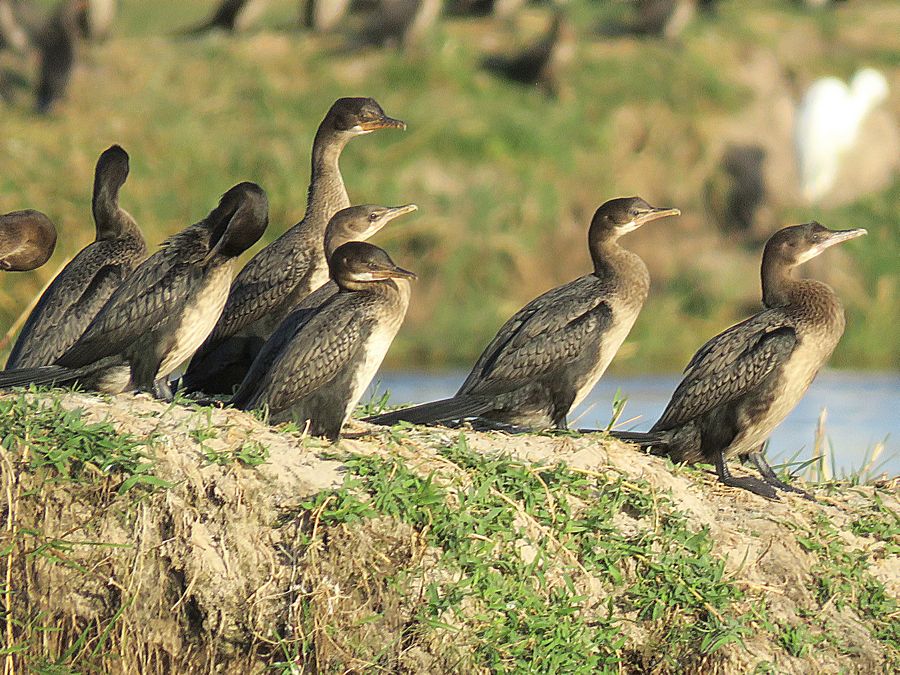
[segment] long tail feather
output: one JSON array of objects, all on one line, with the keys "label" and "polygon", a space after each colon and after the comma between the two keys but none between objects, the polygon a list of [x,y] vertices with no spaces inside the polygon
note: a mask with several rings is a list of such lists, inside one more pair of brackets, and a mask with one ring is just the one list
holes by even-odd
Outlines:
[{"label": "long tail feather", "polygon": [[0,388],[7,388],[32,384],[39,385],[68,383],[76,379],[81,374],[79,370],[74,370],[54,365],[40,367],[16,369],[0,372]]},{"label": "long tail feather", "polygon": [[638,432],[618,431],[614,430],[609,432],[609,435],[619,440],[637,444],[643,448],[652,447],[659,450],[659,454],[666,454],[666,450],[670,439],[670,433],[665,431],[649,432]]},{"label": "long tail feather", "polygon": [[489,411],[493,408],[493,404],[487,399],[460,396],[427,403],[369,417],[362,420],[370,423],[388,426],[403,421],[415,424],[431,424],[474,417]]}]

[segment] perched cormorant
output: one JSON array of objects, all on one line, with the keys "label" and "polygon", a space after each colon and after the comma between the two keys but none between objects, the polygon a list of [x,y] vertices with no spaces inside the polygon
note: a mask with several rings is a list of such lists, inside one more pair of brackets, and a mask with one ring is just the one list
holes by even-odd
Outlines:
[{"label": "perched cormorant", "polygon": [[29,271],[40,267],[49,259],[55,249],[57,234],[55,226],[45,214],[35,210],[28,209],[0,215],[0,271]]},{"label": "perched cormorant", "polygon": [[129,175],[129,156],[120,146],[114,145],[103,152],[97,162],[93,187],[92,210],[96,228],[96,238],[70,261],[49,286],[30,315],[11,352],[6,365],[7,369],[35,367],[52,364],[78,340],[96,314],[147,253],[145,242],[134,219],[118,203],[119,191]]},{"label": "perched cormorant", "polygon": [[[678,462],[707,462],[715,464],[720,482],[745,489],[765,497],[776,498],[775,488],[807,494],[778,480],[762,453],[763,444],[772,431],[797,404],[838,343],[845,326],[843,307],[830,286],[814,280],[793,278],[792,269],[834,245],[867,233],[864,229],[834,231],[814,222],[778,230],[766,243],[761,267],[763,310],[709,340],[692,358],[664,413],[649,432],[612,432],[616,437],[650,447]],[[732,477],[725,462],[734,456],[747,457],[759,468],[764,481],[751,477]]]},{"label": "perched cormorant", "polygon": [[618,245],[619,237],[653,220],[680,213],[677,209],[654,208],[638,197],[613,199],[599,207],[593,217],[588,236],[589,248],[594,266],[594,272],[548,292],[529,303],[506,323],[484,351],[455,397],[371,417],[367,421],[379,424],[391,424],[403,420],[415,423],[433,423],[477,416],[483,419],[519,427],[566,429],[568,413],[590,392],[609,364],[630,330],[648,294],[649,275],[642,259]]},{"label": "perched cormorant", "polygon": [[[286,344],[307,320],[309,315],[317,311],[341,289],[333,277],[309,295],[285,318],[258,352],[240,386],[229,404],[238,407],[244,407],[254,392],[258,382],[263,378]],[[415,204],[396,207],[387,207],[372,205],[355,206],[340,211],[330,220],[325,237],[325,249],[329,261],[337,247],[351,241],[365,241],[392,220],[402,215],[418,210]]]},{"label": "perched cormorant", "polygon": [[252,389],[242,400],[241,409],[267,409],[273,424],[291,419],[302,425],[308,423],[310,433],[336,439],[380,365],[406,314],[410,292],[409,282],[416,275],[395,265],[385,251],[369,243],[354,241],[338,246],[330,260],[331,273],[340,290],[315,311],[308,313],[285,342],[264,375],[253,383],[245,382]]},{"label": "perched cormorant", "polygon": [[133,390],[150,391],[157,397],[171,399],[167,377],[197,349],[215,325],[225,304],[235,259],[261,237],[267,224],[268,202],[264,191],[257,184],[245,182],[237,185],[224,194],[216,208],[202,221],[169,238],[155,254],[139,265],[110,298],[75,344],[50,366],[0,372],[0,388],[31,383],[42,384],[78,381],[88,387],[111,393]]},{"label": "perched cormorant", "polygon": [[491,56],[484,60],[484,67],[506,78],[528,85],[538,85],[547,93],[554,96],[559,94],[562,73],[573,59],[575,52],[575,30],[562,11],[558,10],[555,14],[547,32],[540,40],[515,56]]},{"label": "perched cormorant", "polygon": [[[387,116],[377,102],[370,98],[341,98],[335,102],[319,126],[313,145],[311,174],[306,213],[303,219],[253,257],[234,280],[223,314],[215,329],[196,355],[186,373],[186,392],[202,391],[208,394],[230,394],[241,381],[255,354],[246,352],[247,339],[239,339],[237,348],[231,338],[256,337],[257,348],[304,297],[328,280],[328,265],[324,249],[324,232],[329,221],[335,213],[351,205],[339,170],[339,157],[346,144],[355,137],[382,129],[405,129],[405,123]],[[220,363],[236,375],[232,381],[222,380]],[[242,366],[233,362],[236,356],[244,359]]]},{"label": "perched cormorant", "polygon": [[75,61],[77,44],[81,33],[79,17],[86,5],[86,0],[61,0],[57,8],[38,35],[36,41],[39,51],[39,80],[36,92],[36,110],[41,113],[49,112],[55,101],[64,97]]}]

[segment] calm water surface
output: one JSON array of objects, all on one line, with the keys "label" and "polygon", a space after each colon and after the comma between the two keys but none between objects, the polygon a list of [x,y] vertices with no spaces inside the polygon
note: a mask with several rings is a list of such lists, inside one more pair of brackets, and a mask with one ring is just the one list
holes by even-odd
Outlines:
[{"label": "calm water surface", "polygon": [[[900,374],[831,371],[821,373],[798,406],[771,437],[768,456],[773,463],[785,461],[795,455],[804,459],[810,457],[818,418],[822,408],[827,408],[826,435],[835,453],[838,473],[851,471],[862,464],[867,453],[880,441],[886,445],[880,460],[880,471],[900,476]],[[569,418],[570,426],[605,427],[611,417],[611,404],[618,389],[628,400],[622,420],[635,419],[623,427],[642,431],[649,428],[662,412],[680,378],[674,375],[624,377],[604,376],[594,390]],[[364,400],[374,392],[390,391],[392,404],[420,402],[451,396],[465,378],[465,372],[439,374],[408,372],[381,372]]]}]

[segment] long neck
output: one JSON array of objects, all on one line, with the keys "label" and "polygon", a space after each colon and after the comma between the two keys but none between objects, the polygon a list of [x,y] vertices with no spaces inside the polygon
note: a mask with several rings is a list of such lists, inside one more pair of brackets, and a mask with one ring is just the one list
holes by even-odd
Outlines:
[{"label": "long neck", "polygon": [[796,291],[799,290],[799,281],[793,277],[791,268],[786,265],[775,263],[768,264],[764,263],[761,269],[762,291],[763,304],[769,308],[783,307],[791,304],[796,295]]},{"label": "long neck", "polygon": [[594,275],[608,286],[610,292],[617,296],[621,295],[626,296],[639,306],[643,303],[647,296],[650,284],[649,273],[643,260],[636,254],[621,247],[616,237],[592,243],[591,254],[594,267]]},{"label": "long neck", "polygon": [[343,182],[339,166],[340,154],[351,136],[336,133],[331,130],[324,130],[320,128],[316,135],[313,147],[311,176],[308,194],[307,209],[304,218],[307,230],[314,229],[323,234],[325,227],[332,216],[340,210],[351,205]]},{"label": "long neck", "polygon": [[123,213],[118,204],[118,186],[112,186],[106,183],[99,183],[94,193],[92,201],[92,211],[96,227],[96,240],[116,238],[120,234],[123,228]]}]

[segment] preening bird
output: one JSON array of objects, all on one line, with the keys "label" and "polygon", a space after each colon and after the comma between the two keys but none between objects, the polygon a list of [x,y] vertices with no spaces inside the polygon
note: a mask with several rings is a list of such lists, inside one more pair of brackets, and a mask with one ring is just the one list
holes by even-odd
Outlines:
[{"label": "preening bird", "polygon": [[120,146],[114,145],[102,153],[97,162],[93,187],[92,210],[96,228],[96,240],[84,248],[68,263],[45,291],[23,327],[6,364],[7,369],[28,368],[52,364],[78,340],[96,314],[147,253],[145,242],[137,225],[131,215],[119,206],[119,193],[129,174],[129,156]]},{"label": "preening bird", "polygon": [[56,228],[50,219],[44,214],[38,211],[28,209],[0,215],[0,271],[30,271],[43,265],[50,257],[54,251],[57,238]]},{"label": "preening bird", "polygon": [[416,279],[414,274],[397,266],[383,250],[369,243],[356,241],[346,243],[336,249],[330,260],[331,274],[339,289],[318,308],[307,313],[302,321],[293,325],[290,335],[285,335],[265,372],[258,379],[245,381],[247,389],[240,397],[240,409],[267,409],[272,423],[293,420],[302,426],[307,425],[310,433],[336,439],[380,365],[406,314],[410,295],[409,280]]},{"label": "preening bird", "polygon": [[843,156],[854,146],[861,126],[867,115],[880,103],[885,100],[889,92],[887,80],[879,71],[867,68],[856,73],[848,86],[838,78],[828,77],[816,81],[807,91],[798,109],[795,124],[794,137],[801,189],[805,199],[813,204],[827,195],[835,183]]},{"label": "preening bird", "polygon": [[588,235],[588,244],[594,267],[593,272],[545,293],[528,304],[507,321],[487,347],[454,397],[370,417],[365,421],[389,425],[401,421],[429,424],[475,417],[501,424],[540,429],[551,427],[566,429],[568,413],[581,402],[599,380],[635,322],[649,291],[649,272],[640,257],[618,246],[620,237],[651,221],[681,213],[677,209],[652,207],[639,197],[613,199],[599,207],[593,217]]},{"label": "preening bird", "polygon": [[[865,234],[865,229],[833,231],[814,221],[778,230],[766,243],[761,266],[762,298],[765,309],[709,340],[692,358],[664,413],[648,432],[611,432],[616,437],[653,448],[654,453],[667,455],[677,462],[706,462],[714,464],[720,481],[726,485],[742,488],[768,498],[777,498],[776,489],[808,494],[779,480],[762,455],[763,444],[774,429],[797,404],[838,343],[845,326],[843,307],[832,289],[820,281],[793,278],[793,269],[834,245]],[[758,467],[763,479],[731,476],[726,460],[736,457],[747,457]]]},{"label": "preening bird", "polygon": [[261,237],[267,224],[268,202],[264,191],[258,185],[244,182],[235,186],[225,193],[216,208],[202,221],[169,238],[156,253],[139,265],[115,291],[78,340],[53,365],[0,372],[0,388],[31,383],[39,384],[79,382],[86,387],[110,393],[136,390],[152,392],[157,398],[172,399],[166,378],[192,355],[212,329],[219,317],[226,300],[235,259]]}]

